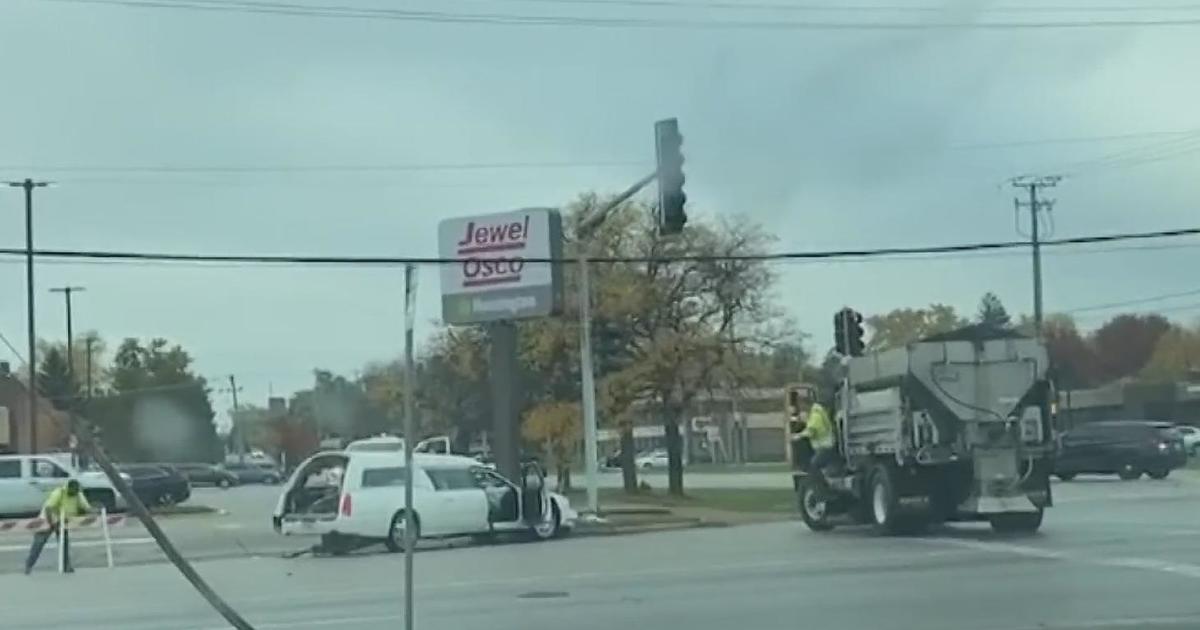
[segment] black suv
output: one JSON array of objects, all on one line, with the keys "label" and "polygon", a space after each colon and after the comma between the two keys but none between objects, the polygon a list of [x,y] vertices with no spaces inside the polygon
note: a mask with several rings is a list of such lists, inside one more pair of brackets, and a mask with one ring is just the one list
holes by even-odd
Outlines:
[{"label": "black suv", "polygon": [[1096,422],[1082,425],[1063,433],[1060,437],[1054,474],[1066,482],[1081,473],[1117,474],[1122,480],[1135,480],[1145,473],[1154,479],[1164,479],[1173,469],[1185,466],[1187,459],[1182,437],[1169,422],[1128,420]]}]

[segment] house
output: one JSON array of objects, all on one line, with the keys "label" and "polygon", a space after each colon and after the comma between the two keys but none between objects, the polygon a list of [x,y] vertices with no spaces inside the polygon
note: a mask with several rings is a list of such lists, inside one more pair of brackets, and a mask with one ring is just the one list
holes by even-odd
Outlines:
[{"label": "house", "polygon": [[60,451],[69,450],[69,417],[65,413],[55,410],[49,401],[43,397],[38,396],[37,409],[36,444],[32,444],[29,417],[29,399],[27,385],[13,373],[9,363],[0,361],[0,453],[12,454]]}]

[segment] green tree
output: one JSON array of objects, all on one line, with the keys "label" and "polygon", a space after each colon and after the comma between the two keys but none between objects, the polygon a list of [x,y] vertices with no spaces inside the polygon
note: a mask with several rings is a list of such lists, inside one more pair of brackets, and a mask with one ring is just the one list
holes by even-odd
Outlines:
[{"label": "green tree", "polygon": [[1140,372],[1139,377],[1146,380],[1170,382],[1177,381],[1196,381],[1200,375],[1200,328],[1191,328],[1180,326],[1173,326],[1160,337],[1149,360]]},{"label": "green tree", "polygon": [[79,391],[71,376],[69,367],[64,353],[57,346],[50,346],[43,349],[38,374],[38,388],[57,410],[66,410],[75,404]]},{"label": "green tree", "polygon": [[213,422],[214,416],[206,380],[191,371],[192,357],[178,345],[171,345],[166,339],[156,338],[144,343],[129,337],[119,345],[108,373],[109,386],[93,398],[87,413],[100,429],[105,445],[117,458],[136,461],[214,461],[221,456],[222,447]]},{"label": "green tree", "polygon": [[988,292],[982,296],[979,307],[977,318],[979,323],[998,328],[1008,328],[1011,324],[1011,318],[1002,303],[999,297],[994,293]]},{"label": "green tree", "polygon": [[934,334],[947,332],[966,325],[967,321],[958,315],[952,306],[936,303],[924,308],[898,308],[881,315],[873,315],[866,318],[866,323],[872,332],[867,345],[868,350],[879,351],[903,346]]}]

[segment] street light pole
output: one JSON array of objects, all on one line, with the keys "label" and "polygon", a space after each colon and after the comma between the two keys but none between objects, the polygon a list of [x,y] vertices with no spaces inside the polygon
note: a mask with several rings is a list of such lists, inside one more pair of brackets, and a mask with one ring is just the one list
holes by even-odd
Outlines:
[{"label": "street light pole", "polygon": [[37,452],[37,407],[36,338],[34,284],[32,200],[34,188],[47,186],[49,182],[26,179],[22,181],[10,181],[6,183],[11,187],[18,187],[24,189],[25,203],[25,228],[26,242],[25,246],[26,262],[27,329],[28,341],[28,370],[29,380],[27,389],[29,418],[29,443],[31,452]]}]

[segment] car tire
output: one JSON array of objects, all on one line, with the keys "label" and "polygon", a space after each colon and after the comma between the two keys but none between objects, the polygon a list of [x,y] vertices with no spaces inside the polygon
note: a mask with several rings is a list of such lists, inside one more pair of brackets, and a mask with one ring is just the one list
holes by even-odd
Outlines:
[{"label": "car tire", "polygon": [[[393,516],[390,522],[387,535],[384,540],[384,544],[389,552],[396,553],[404,551],[404,525],[406,510],[399,510]],[[416,513],[413,514],[414,528],[413,537],[414,543],[420,539],[420,521]]]},{"label": "car tire", "polygon": [[1072,472],[1063,472],[1061,473],[1056,473],[1056,476],[1062,481],[1067,482],[1071,481],[1076,477],[1076,473]]},{"label": "car tire", "polygon": [[1148,470],[1146,474],[1153,480],[1161,480],[1165,479],[1169,476],[1170,472],[1170,468],[1162,468],[1158,469],[1152,469]]},{"label": "car tire", "polygon": [[1121,480],[1128,481],[1133,481],[1138,479],[1142,476],[1142,471],[1134,465],[1130,463],[1125,463],[1118,471],[1118,475]]},{"label": "car tire", "polygon": [[561,513],[557,504],[551,499],[551,514],[549,520],[531,527],[530,532],[535,540],[542,541],[550,540],[558,537],[561,529]]},{"label": "car tire", "polygon": [[116,498],[113,492],[105,490],[84,492],[84,497],[89,503],[99,507],[103,507],[108,514],[116,511]]},{"label": "car tire", "polygon": [[228,489],[233,485],[229,479],[219,479],[216,484],[219,488],[224,489]]},{"label": "car tire", "polygon": [[994,514],[988,518],[993,531],[999,534],[1033,534],[1039,529],[1043,519],[1044,512],[1040,508],[1035,512]]},{"label": "car tire", "polygon": [[164,507],[169,507],[175,505],[177,502],[171,492],[167,491],[160,494],[157,499],[157,505]]},{"label": "car tire", "polygon": [[820,497],[822,490],[817,482],[813,481],[811,477],[806,475],[799,481],[797,496],[801,519],[809,529],[815,532],[824,532],[832,530],[834,526],[829,517],[828,506],[828,499]]}]

